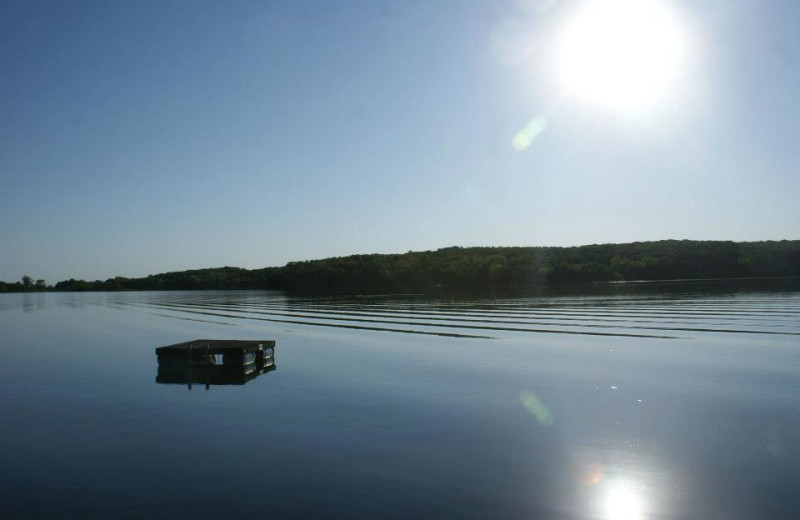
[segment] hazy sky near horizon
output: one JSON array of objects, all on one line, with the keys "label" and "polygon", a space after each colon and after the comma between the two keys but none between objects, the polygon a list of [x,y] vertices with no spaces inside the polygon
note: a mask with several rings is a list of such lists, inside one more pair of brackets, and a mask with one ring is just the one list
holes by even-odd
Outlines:
[{"label": "hazy sky near horizon", "polygon": [[[667,239],[767,240],[800,238],[800,3],[789,0],[666,0],[678,16],[687,47],[677,75],[665,94],[645,110],[625,113],[567,96],[554,70],[558,35],[583,0],[420,1],[138,2],[4,0],[0,6],[0,280],[13,281],[26,274],[52,282],[73,277],[90,279],[229,265],[254,268],[297,260],[362,253],[425,250],[448,246],[561,245]],[[535,117],[548,124],[526,150],[513,148],[513,137]]]}]

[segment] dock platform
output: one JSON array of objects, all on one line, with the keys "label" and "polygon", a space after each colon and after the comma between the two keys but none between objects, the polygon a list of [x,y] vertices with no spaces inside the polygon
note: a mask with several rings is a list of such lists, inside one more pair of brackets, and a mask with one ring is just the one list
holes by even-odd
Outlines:
[{"label": "dock platform", "polygon": [[240,366],[262,361],[274,357],[275,340],[217,340],[199,339],[191,341],[156,348],[159,364],[166,362],[171,363],[181,363],[191,366],[213,366],[217,365]]},{"label": "dock platform", "polygon": [[158,363],[157,383],[170,384],[187,384],[190,390],[193,384],[204,384],[207,390],[210,385],[225,385],[229,384],[240,385],[258,376],[275,370],[275,340],[214,340],[200,339],[156,348]]}]

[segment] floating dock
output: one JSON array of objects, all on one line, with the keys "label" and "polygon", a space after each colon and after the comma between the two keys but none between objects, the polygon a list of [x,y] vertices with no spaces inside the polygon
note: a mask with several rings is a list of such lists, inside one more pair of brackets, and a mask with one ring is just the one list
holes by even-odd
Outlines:
[{"label": "floating dock", "polygon": [[156,353],[158,360],[158,373],[155,382],[167,384],[187,384],[190,390],[193,384],[204,384],[208,390],[209,385],[242,384],[262,374],[275,370],[275,340],[208,340],[200,339],[157,348]]}]

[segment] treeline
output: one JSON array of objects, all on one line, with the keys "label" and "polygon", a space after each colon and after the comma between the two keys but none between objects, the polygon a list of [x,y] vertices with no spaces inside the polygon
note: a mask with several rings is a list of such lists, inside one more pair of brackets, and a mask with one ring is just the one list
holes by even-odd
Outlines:
[{"label": "treeline", "polygon": [[102,281],[67,280],[55,284],[54,290],[73,291],[216,289],[273,289],[295,291],[334,291],[357,292],[394,291],[422,291],[439,288],[486,287],[524,287],[615,281],[765,277],[800,277],[800,241],[741,242],[668,240],[667,241],[593,245],[574,247],[454,247],[424,252],[360,255],[289,263],[282,267],[249,270],[229,267],[172,272],[137,278],[117,277]]},{"label": "treeline", "polygon": [[288,263],[284,267],[252,270],[228,267],[168,273],[135,279],[117,278],[96,282],[71,281],[55,284],[58,290],[228,289],[238,288],[324,291],[423,290],[438,287],[489,286],[530,286],[629,280],[800,276],[800,241],[738,243],[711,241],[660,241],[625,244],[594,245],[566,248],[545,247],[473,248],[454,247],[424,252],[360,255]]},{"label": "treeline", "polygon": [[29,275],[23,276],[19,282],[15,282],[9,283],[0,281],[0,293],[7,292],[39,292],[51,289],[51,287],[47,285],[45,279],[38,279],[34,281]]},{"label": "treeline", "polygon": [[140,278],[128,278],[119,276],[105,280],[88,281],[71,279],[59,282],[53,287],[56,291],[109,291],[132,290],[184,290],[207,289],[260,289],[271,288],[272,273],[281,268],[269,268],[250,270],[234,267],[223,267],[164,273]]},{"label": "treeline", "polygon": [[615,281],[800,276],[800,241],[761,242],[683,241],[666,241],[595,245],[565,248],[553,247],[486,247],[468,248],[454,247],[425,252],[412,252],[395,255],[360,255],[302,262],[292,262],[272,273],[269,282],[271,288],[290,290],[422,290],[438,287],[484,286],[489,287],[522,287]]}]

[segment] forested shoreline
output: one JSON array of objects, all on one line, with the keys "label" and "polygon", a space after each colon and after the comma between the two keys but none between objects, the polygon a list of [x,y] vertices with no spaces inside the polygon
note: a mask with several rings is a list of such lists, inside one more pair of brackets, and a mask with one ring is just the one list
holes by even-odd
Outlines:
[{"label": "forested shoreline", "polygon": [[749,242],[666,240],[662,241],[561,247],[452,247],[431,251],[396,254],[371,254],[293,262],[284,266],[249,270],[235,267],[212,268],[163,273],[140,278],[119,277],[92,281],[69,279],[50,286],[40,279],[35,282],[28,276],[15,283],[0,282],[0,292],[43,291],[191,290],[196,289],[266,289],[296,291],[370,292],[379,291],[421,291],[445,288],[478,287],[519,288],[580,283],[688,279],[794,277],[800,276],[800,240]]}]

